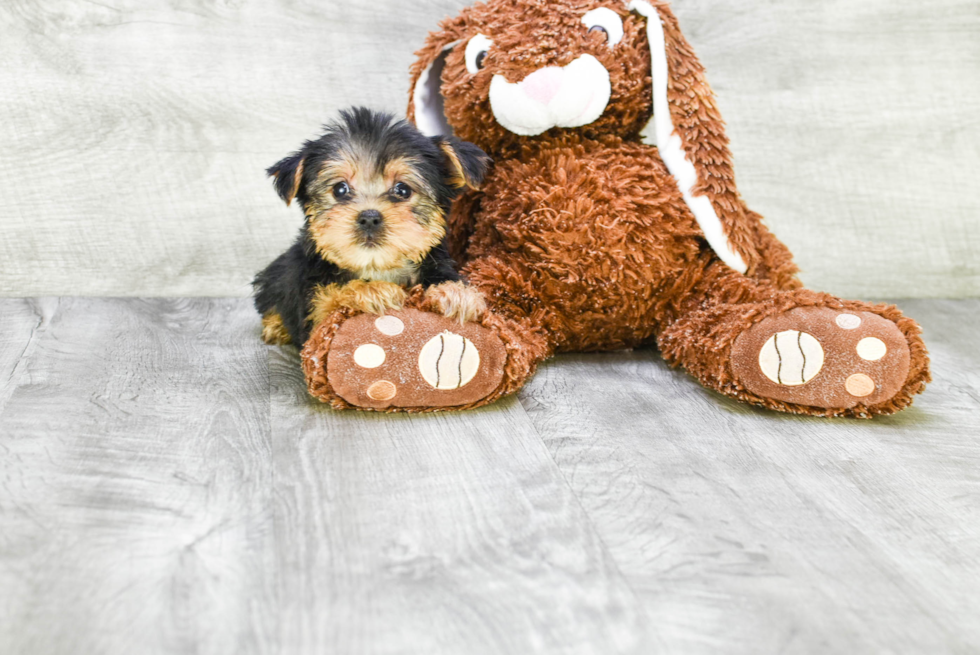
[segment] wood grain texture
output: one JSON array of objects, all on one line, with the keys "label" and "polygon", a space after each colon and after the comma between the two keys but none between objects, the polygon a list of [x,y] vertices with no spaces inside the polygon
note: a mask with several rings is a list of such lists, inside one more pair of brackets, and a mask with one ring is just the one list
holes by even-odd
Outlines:
[{"label": "wood grain texture", "polygon": [[976,653],[980,639],[980,357],[974,344],[980,301],[908,301],[901,305],[925,324],[937,379],[911,410],[869,422],[791,417],[748,408],[704,390],[649,351],[560,357],[546,365],[518,397],[469,413],[423,416],[336,413],[307,398],[295,350],[262,346],[258,319],[246,299],[216,300],[0,300],[0,653],[16,655],[220,653],[753,653]]},{"label": "wood grain texture", "polygon": [[284,653],[650,653],[659,650],[648,638],[636,597],[619,573],[521,407],[513,398],[492,408],[464,413],[421,416],[337,413],[308,398],[295,352],[271,349],[272,417],[276,487],[276,531],[279,580],[277,611]]},{"label": "wood grain texture", "polygon": [[[308,138],[341,107],[358,103],[398,112],[404,111],[408,67],[427,32],[467,3],[461,0],[366,3],[310,0],[141,2],[137,0],[10,0],[0,4],[0,189],[0,295],[247,295],[251,276],[289,243],[300,223],[300,212],[282,207],[262,171]],[[980,296],[980,199],[975,192],[974,171],[980,169],[980,89],[980,13],[974,0],[942,0],[931,3],[804,1],[736,3],[720,0],[688,0],[675,4],[683,28],[704,61],[728,122],[742,192],[798,255],[808,284],[843,295]]]},{"label": "wood grain texture", "polygon": [[0,302],[3,329],[10,335],[0,354],[6,402],[0,409],[0,652],[21,655],[168,653],[648,653],[654,651],[635,595],[618,570],[516,399],[487,411],[432,417],[394,417],[333,412],[306,396],[296,351],[262,346],[258,318],[247,299],[182,301],[79,300]]},{"label": "wood grain texture", "polygon": [[57,301],[49,300],[13,301],[0,303],[0,384],[0,415],[15,386],[13,381],[20,376],[23,368],[30,361],[45,324],[45,317],[49,317],[53,312],[52,306]]},{"label": "wood grain texture", "polygon": [[256,340],[258,320],[243,301],[134,301],[64,300],[33,303],[6,300],[0,304],[5,329],[10,316],[22,315],[35,327],[27,348],[14,344],[22,359],[5,382],[0,431],[0,651],[11,655],[77,653],[254,653],[269,640],[271,617],[255,611],[257,602],[271,592],[265,558],[271,554],[269,384],[265,350]]},{"label": "wood grain texture", "polygon": [[980,199],[971,180],[980,163],[980,87],[967,80],[980,80],[980,7],[974,0],[946,0],[928,3],[899,3],[883,1],[771,2],[736,3],[723,0],[675,2],[682,24],[707,69],[729,127],[740,190],[752,208],[764,215],[772,230],[794,251],[807,285],[846,297],[977,297],[980,293]]},{"label": "wood grain texture", "polygon": [[563,357],[545,367],[519,397],[624,575],[640,596],[650,624],[670,651],[688,653],[813,653],[818,652],[973,653],[980,647],[980,532],[980,375],[980,359],[973,344],[980,302],[903,302],[908,312],[923,321],[934,359],[935,382],[913,408],[893,417],[864,422],[783,416],[746,407],[705,390],[683,373],[669,369],[654,351]]}]

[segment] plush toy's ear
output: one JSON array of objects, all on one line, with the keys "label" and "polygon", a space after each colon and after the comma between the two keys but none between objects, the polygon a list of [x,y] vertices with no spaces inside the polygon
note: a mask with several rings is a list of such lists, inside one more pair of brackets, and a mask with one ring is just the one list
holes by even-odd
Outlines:
[{"label": "plush toy's ear", "polygon": [[407,117],[426,136],[452,135],[453,131],[445,116],[444,101],[441,92],[441,78],[449,51],[459,43],[458,26],[450,22],[441,24],[442,30],[429,35],[424,47],[416,53],[417,59],[411,69],[411,82],[409,103]]},{"label": "plush toy's ear", "polygon": [[632,0],[629,9],[647,18],[647,34],[652,58],[653,100],[654,112],[652,126],[661,157],[674,178],[712,249],[729,266],[742,273],[748,272],[759,259],[754,247],[754,226],[744,210],[736,188],[727,135],[711,89],[706,80],[703,67],[681,32],[677,20],[666,3]]},{"label": "plush toy's ear", "polygon": [[267,174],[274,178],[274,185],[280,197],[289,206],[298,194],[301,186],[305,163],[305,154],[297,153],[282,160],[267,170]]},{"label": "plush toy's ear", "polygon": [[444,137],[439,136],[431,138],[445,155],[448,173],[447,182],[451,187],[458,189],[468,187],[474,190],[479,190],[491,160],[482,149],[471,143],[454,137]]}]

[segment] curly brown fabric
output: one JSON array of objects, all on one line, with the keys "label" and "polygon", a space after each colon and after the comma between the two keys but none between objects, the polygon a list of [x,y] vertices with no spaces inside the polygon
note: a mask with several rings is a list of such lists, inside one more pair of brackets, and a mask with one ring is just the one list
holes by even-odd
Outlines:
[{"label": "curly brown fabric", "polygon": [[[542,360],[557,352],[610,350],[656,343],[669,363],[683,367],[707,387],[747,403],[798,414],[865,417],[893,413],[908,406],[929,380],[929,361],[918,325],[893,307],[845,300],[803,288],[790,252],[746,205],[738,193],[724,125],[712,91],[667,2],[650,0],[663,25],[669,74],[667,96],[671,118],[684,153],[698,175],[692,194],[709,198],[731,246],[748,266],[745,274],[728,267],[712,249],[657,147],[643,144],[639,135],[651,118],[653,85],[646,18],[614,0],[491,0],[463,10],[430,35],[411,71],[413,90],[424,72],[444,56],[439,82],[445,117],[457,136],[476,143],[496,160],[481,191],[467,193],[456,205],[449,220],[453,251],[470,282],[485,293],[492,310],[481,323],[499,334],[507,349],[506,373],[499,388],[475,407],[517,390]],[[553,128],[537,136],[518,136],[498,123],[488,96],[494,75],[514,85],[545,66],[564,67],[583,54],[590,54],[609,71],[611,98],[602,116],[579,128]],[[760,375],[761,353],[733,361],[733,348],[741,336],[770,325],[794,335],[794,315],[827,332],[843,331],[825,343],[822,375],[855,391],[848,406],[828,406],[808,383],[784,392],[797,403],[766,397],[748,390]],[[347,315],[339,312],[321,325],[303,354],[312,393],[341,407],[323,374],[331,336]],[[853,352],[833,352],[833,343],[844,342],[862,315],[868,340],[891,347],[895,361],[908,362],[904,379]],[[582,25],[583,14],[600,6],[610,9],[622,18],[624,37],[614,48]],[[493,43],[476,74],[467,69],[464,51],[475,34],[485,34]],[[878,390],[899,389],[892,397],[869,406],[858,401],[866,384],[849,384],[858,377]],[[426,310],[418,291],[409,304]],[[416,119],[414,95],[409,104],[409,119]],[[769,334],[755,332],[752,343],[763,342]]]},{"label": "curly brown fabric", "polygon": [[[452,407],[394,407],[383,409],[355,407],[367,411],[422,413],[438,411],[470,409],[488,404],[517,391],[535,371],[537,364],[549,356],[545,339],[540,335],[536,334],[526,325],[489,312],[479,323],[484,327],[493,331],[502,342],[507,354],[502,382],[493,392],[476,402]],[[356,408],[337,394],[331,383],[328,374],[327,364],[333,339],[345,321],[356,315],[354,311],[345,308],[334,313],[316,328],[302,351],[302,364],[310,394],[338,410]],[[411,290],[405,307],[431,311],[431,300],[426,298],[422,287],[416,287]]]}]

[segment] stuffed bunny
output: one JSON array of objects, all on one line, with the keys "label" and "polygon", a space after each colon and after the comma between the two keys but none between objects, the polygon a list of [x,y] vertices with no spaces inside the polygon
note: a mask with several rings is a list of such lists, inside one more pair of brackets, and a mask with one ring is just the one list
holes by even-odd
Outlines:
[{"label": "stuffed bunny", "polygon": [[[707,387],[748,403],[799,414],[866,417],[895,412],[909,405],[929,380],[928,358],[918,325],[894,307],[841,299],[801,287],[790,252],[745,204],[737,191],[724,125],[702,69],[666,1],[492,0],[467,8],[430,35],[413,68],[408,116],[431,137],[451,134],[477,144],[495,160],[480,190],[469,190],[455,205],[449,223],[451,249],[466,278],[485,295],[489,310],[476,322],[461,324],[442,317],[420,292],[410,297],[404,308],[381,317],[340,311],[317,327],[303,354],[311,393],[339,408],[421,411],[479,406],[519,389],[540,362],[558,352],[614,350],[655,343],[668,363],[685,369]],[[367,368],[358,364],[356,353],[368,345],[386,353],[381,364]]]}]

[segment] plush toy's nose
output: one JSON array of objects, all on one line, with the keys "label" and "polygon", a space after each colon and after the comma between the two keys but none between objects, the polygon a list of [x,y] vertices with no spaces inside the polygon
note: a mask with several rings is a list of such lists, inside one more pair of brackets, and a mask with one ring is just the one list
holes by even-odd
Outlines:
[{"label": "plush toy's nose", "polygon": [[561,89],[564,78],[563,70],[559,68],[550,66],[536,71],[524,79],[521,83],[521,87],[530,98],[544,105],[548,105]]}]

